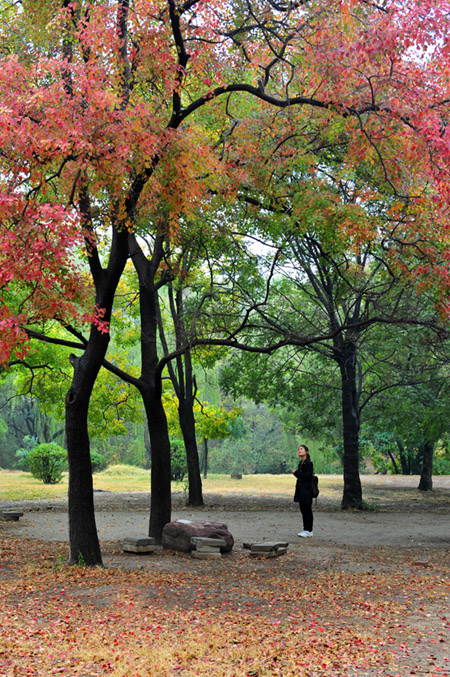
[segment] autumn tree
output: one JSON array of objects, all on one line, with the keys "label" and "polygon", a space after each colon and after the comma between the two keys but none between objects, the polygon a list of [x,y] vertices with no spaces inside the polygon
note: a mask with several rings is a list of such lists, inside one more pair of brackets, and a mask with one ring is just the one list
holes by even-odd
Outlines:
[{"label": "autumn tree", "polygon": [[[2,251],[13,251],[5,260],[5,286],[15,281],[23,291],[23,303],[14,307],[7,300],[1,318],[4,335],[2,358],[5,363],[12,348],[26,340],[21,326],[55,316],[67,322],[70,316],[92,324],[83,356],[73,358],[74,377],[66,399],[66,431],[69,459],[69,525],[71,561],[101,562],[93,508],[87,417],[92,388],[107,351],[114,295],[129,254],[129,237],[133,242],[133,259],[140,262],[140,290],[146,292],[148,265],[138,237],[142,224],[151,223],[157,238],[176,238],[178,216],[212,187],[198,178],[218,174],[234,191],[246,178],[247,153],[258,148],[261,125],[267,129],[267,109],[283,111],[284,139],[301,131],[301,120],[289,118],[293,108],[312,115],[318,128],[338,119],[346,129],[353,161],[364,158],[379,165],[389,185],[395,186],[400,161],[408,163],[416,186],[424,174],[431,177],[430,187],[445,185],[448,46],[447,16],[441,6],[392,2],[381,7],[361,1],[303,3],[298,5],[177,2],[63,2],[61,7],[53,3],[8,6],[6,19],[13,31],[2,33],[1,88],[1,163]],[[152,529],[158,535],[171,513],[167,445],[159,399],[159,386],[154,387],[142,362],[148,420],[153,423],[155,470],[160,473]],[[90,309],[72,255],[76,244],[85,248],[93,286]],[[439,199],[428,205],[436,223],[446,219],[446,189],[439,189]],[[203,121],[203,110],[218,119],[213,134]],[[161,201],[170,207],[163,220],[153,218]],[[428,233],[428,224],[412,225],[420,239]],[[228,153],[229,139],[239,133],[239,144]],[[154,304],[150,299],[147,314],[153,328]],[[274,153],[286,146],[276,140]],[[150,287],[162,281],[159,273]]]}]

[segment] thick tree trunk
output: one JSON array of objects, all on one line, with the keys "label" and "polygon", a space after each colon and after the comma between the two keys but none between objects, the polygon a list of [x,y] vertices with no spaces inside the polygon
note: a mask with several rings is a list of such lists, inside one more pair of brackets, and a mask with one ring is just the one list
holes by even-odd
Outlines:
[{"label": "thick tree trunk", "polygon": [[70,556],[70,564],[82,563],[88,565],[102,565],[102,560],[95,519],[93,493],[92,469],[90,455],[90,445],[88,433],[88,409],[91,392],[102,361],[105,350],[98,352],[95,360],[86,354],[81,358],[70,357],[74,368],[74,375],[71,387],[66,396],[66,441],[67,445],[69,473],[68,508]]},{"label": "thick tree trunk", "polygon": [[151,472],[151,496],[149,530],[149,535],[155,538],[160,543],[162,539],[163,526],[171,520],[171,477],[170,444],[166,417],[161,398],[161,388],[157,386],[145,389],[142,393],[148,420],[151,447],[152,451]]},{"label": "thick tree trunk", "polygon": [[418,489],[422,491],[430,491],[433,489],[432,474],[433,466],[434,444],[433,442],[427,441],[421,446],[422,458],[422,463],[421,474]]},{"label": "thick tree trunk", "polygon": [[[92,472],[88,431],[88,409],[93,387],[106,354],[109,342],[110,335],[92,326],[87,346],[83,355],[79,358],[74,356],[70,358],[74,371],[72,383],[66,397],[66,437],[69,471],[68,512],[69,526],[70,562],[91,565],[101,565],[102,561],[95,520],[93,492]],[[97,250],[88,243],[89,260],[96,291],[96,307],[102,309],[104,322],[110,322],[115,292],[128,257],[128,234],[126,229],[113,228],[113,235],[108,266],[105,271],[101,266]],[[90,214],[87,195],[83,192],[82,207],[83,214]]]},{"label": "thick tree trunk", "polygon": [[341,506],[343,509],[356,508],[361,509],[363,505],[362,498],[362,490],[359,472],[359,430],[360,424],[358,400],[356,364],[357,349],[354,343],[348,342],[343,345],[339,364],[342,382],[342,407],[343,429],[343,444],[344,448],[343,459],[343,468],[344,488]]},{"label": "thick tree trunk", "polygon": [[202,485],[201,479],[199,457],[195,431],[195,421],[192,404],[186,400],[181,400],[178,408],[180,425],[182,432],[185,446],[187,461],[189,486],[188,491],[188,505],[193,506],[203,506]]}]

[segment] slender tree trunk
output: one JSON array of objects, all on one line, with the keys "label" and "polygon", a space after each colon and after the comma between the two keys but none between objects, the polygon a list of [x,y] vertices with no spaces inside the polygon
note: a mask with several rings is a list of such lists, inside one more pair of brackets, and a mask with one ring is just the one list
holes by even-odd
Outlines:
[{"label": "slender tree trunk", "polygon": [[203,467],[203,476],[206,480],[207,476],[208,470],[208,439],[206,436],[203,438],[204,446]]},{"label": "slender tree trunk", "polygon": [[399,473],[399,471],[397,463],[395,458],[391,451],[388,448],[388,452],[389,458],[390,458],[393,465],[394,470],[394,474],[398,475]]},{"label": "slender tree trunk", "polygon": [[408,451],[406,448],[406,451],[403,444],[400,440],[396,440],[399,451],[400,464],[403,475],[410,475],[410,467]]},{"label": "slender tree trunk", "polygon": [[170,444],[167,421],[162,402],[162,369],[158,357],[158,303],[156,277],[164,253],[163,246],[165,238],[159,234],[155,240],[153,253],[149,262],[133,237],[131,238],[130,251],[139,280],[141,329],[141,354],[142,372],[137,386],[141,392],[147,417],[152,457],[151,462],[151,498],[149,528],[149,535],[161,543],[163,526],[171,520],[171,471]]},{"label": "slender tree trunk", "polygon": [[357,348],[353,342],[345,342],[342,347],[342,351],[339,361],[342,383],[343,444],[344,448],[343,459],[343,466],[344,488],[341,506],[343,509],[363,507],[362,498],[362,490],[359,472],[359,429],[360,425],[358,401],[356,364]]},{"label": "slender tree trunk", "polygon": [[422,463],[421,474],[418,489],[422,491],[431,491],[433,488],[432,476],[434,448],[434,443],[426,440],[421,447],[422,457]]},{"label": "slender tree trunk", "polygon": [[188,505],[193,506],[203,506],[202,486],[198,450],[195,432],[195,421],[192,404],[186,400],[180,401],[178,407],[180,426],[182,431],[186,452],[189,484],[188,493]]}]

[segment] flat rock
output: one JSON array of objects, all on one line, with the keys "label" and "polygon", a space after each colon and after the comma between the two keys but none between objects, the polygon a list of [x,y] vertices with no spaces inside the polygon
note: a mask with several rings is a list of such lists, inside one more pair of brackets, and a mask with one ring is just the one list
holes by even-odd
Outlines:
[{"label": "flat rock", "polygon": [[[202,521],[178,520],[167,523],[164,527],[162,534],[162,543],[164,548],[184,552],[191,552],[197,547],[192,541],[192,537],[198,537],[212,539],[220,539],[226,543],[220,547],[220,552],[230,552],[234,544],[234,539],[231,533],[229,532],[226,524],[221,522],[201,520]],[[214,553],[203,553],[206,554],[216,554]]]},{"label": "flat rock", "polygon": [[0,520],[7,521],[15,521],[19,520],[19,518],[23,516],[23,512],[13,511],[8,511],[10,510],[6,511],[0,511]]},{"label": "flat rock", "polygon": [[192,550],[191,552],[191,556],[197,559],[220,559],[222,556],[220,552],[200,552],[196,550]]},{"label": "flat rock", "polygon": [[152,537],[126,537],[123,542],[124,544],[137,546],[141,546],[156,545],[156,539]]},{"label": "flat rock", "polygon": [[276,551],[282,548],[287,548],[289,543],[282,541],[284,542],[278,541],[265,541],[261,542],[251,543],[250,550],[253,552],[257,551],[258,552],[263,552]]},{"label": "flat rock", "polygon": [[214,538],[210,538],[195,536],[191,537],[191,543],[196,546],[197,550],[201,547],[218,547],[218,548],[226,546],[226,542],[224,539]]},{"label": "flat rock", "polygon": [[276,550],[265,551],[251,550],[249,554],[250,554],[251,557],[257,557],[270,558],[277,557],[287,552],[287,547],[281,547]]},{"label": "flat rock", "polygon": [[132,537],[126,537],[123,542],[123,552],[146,553],[150,553],[154,552],[157,548],[155,539],[152,537],[142,537],[138,538]]}]

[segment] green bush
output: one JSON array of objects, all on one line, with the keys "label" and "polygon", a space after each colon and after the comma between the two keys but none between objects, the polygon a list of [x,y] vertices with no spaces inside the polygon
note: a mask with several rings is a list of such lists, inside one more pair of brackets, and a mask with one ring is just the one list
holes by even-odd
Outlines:
[{"label": "green bush", "polygon": [[107,461],[102,455],[95,451],[91,451],[90,454],[92,469],[92,473],[97,473],[102,471],[106,469],[108,465]]},{"label": "green bush", "polygon": [[46,484],[55,484],[61,481],[63,472],[67,464],[67,455],[66,450],[54,443],[44,443],[35,447],[28,455],[27,459],[31,474],[37,479],[41,480]]},{"label": "green bush", "polygon": [[23,439],[22,443],[23,447],[19,449],[15,452],[15,458],[14,467],[20,470],[27,472],[29,471],[28,459],[28,455],[32,449],[38,445],[38,441],[36,437],[27,435]]},{"label": "green bush", "polygon": [[187,466],[186,453],[183,445],[172,442],[171,447],[171,478],[173,481],[177,481],[181,482],[184,478],[187,472]]}]

